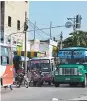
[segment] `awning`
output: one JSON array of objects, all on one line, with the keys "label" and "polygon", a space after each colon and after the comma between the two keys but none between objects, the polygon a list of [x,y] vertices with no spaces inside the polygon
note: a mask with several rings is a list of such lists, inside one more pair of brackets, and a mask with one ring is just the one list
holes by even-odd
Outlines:
[{"label": "awning", "polygon": [[[25,61],[25,56],[14,56],[14,58],[13,59],[17,61]],[[26,57],[26,61],[29,61],[29,59],[30,58]]]}]

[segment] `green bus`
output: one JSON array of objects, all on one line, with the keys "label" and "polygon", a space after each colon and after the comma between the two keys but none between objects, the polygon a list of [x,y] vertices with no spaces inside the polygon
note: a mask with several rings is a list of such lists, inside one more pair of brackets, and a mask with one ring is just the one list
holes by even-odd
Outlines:
[{"label": "green bus", "polygon": [[59,87],[60,84],[69,84],[69,85],[74,87],[80,85],[82,85],[82,87],[86,87],[87,83],[87,48],[81,47],[72,47],[68,48],[64,48],[60,50],[59,50],[58,54],[59,62],[61,63],[57,64],[56,68],[54,72],[54,81],[55,87]]}]

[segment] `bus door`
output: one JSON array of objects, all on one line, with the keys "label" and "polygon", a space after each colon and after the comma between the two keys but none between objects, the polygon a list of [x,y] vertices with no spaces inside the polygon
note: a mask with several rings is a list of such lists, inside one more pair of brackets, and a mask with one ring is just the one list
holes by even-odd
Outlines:
[{"label": "bus door", "polygon": [[54,59],[50,60],[50,64],[51,70],[51,74],[54,75],[54,71],[56,67],[54,60],[52,60]]},{"label": "bus door", "polygon": [[2,86],[7,86],[13,84],[13,66],[12,61],[11,48],[6,46],[0,46],[1,48],[1,55],[0,56],[1,60],[0,73],[1,82]]}]

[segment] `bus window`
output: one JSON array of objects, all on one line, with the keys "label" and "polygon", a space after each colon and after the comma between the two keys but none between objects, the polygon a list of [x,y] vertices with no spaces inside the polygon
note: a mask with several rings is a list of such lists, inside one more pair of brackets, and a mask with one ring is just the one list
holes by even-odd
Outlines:
[{"label": "bus window", "polygon": [[1,64],[3,65],[12,64],[11,53],[11,51],[9,47],[7,47],[1,46]]},{"label": "bus window", "polygon": [[7,57],[5,56],[1,56],[1,65],[4,65],[2,66],[7,65]]}]

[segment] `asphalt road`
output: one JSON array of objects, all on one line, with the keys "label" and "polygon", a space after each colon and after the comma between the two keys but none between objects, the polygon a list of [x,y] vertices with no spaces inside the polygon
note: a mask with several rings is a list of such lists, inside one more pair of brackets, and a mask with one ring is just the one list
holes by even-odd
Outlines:
[{"label": "asphalt road", "polygon": [[19,88],[14,88],[14,90],[12,91],[8,90],[10,91],[2,91],[1,96],[1,101],[51,101],[52,98],[58,98],[59,100],[60,101],[68,101],[68,99],[71,99],[79,97],[86,95],[87,95],[87,88],[85,88],[77,87],[79,88],[75,87],[77,88],[74,87],[72,88],[67,85],[61,85],[61,86],[57,88],[53,86],[49,86],[45,85],[42,87],[31,87],[27,88],[23,87]]}]

